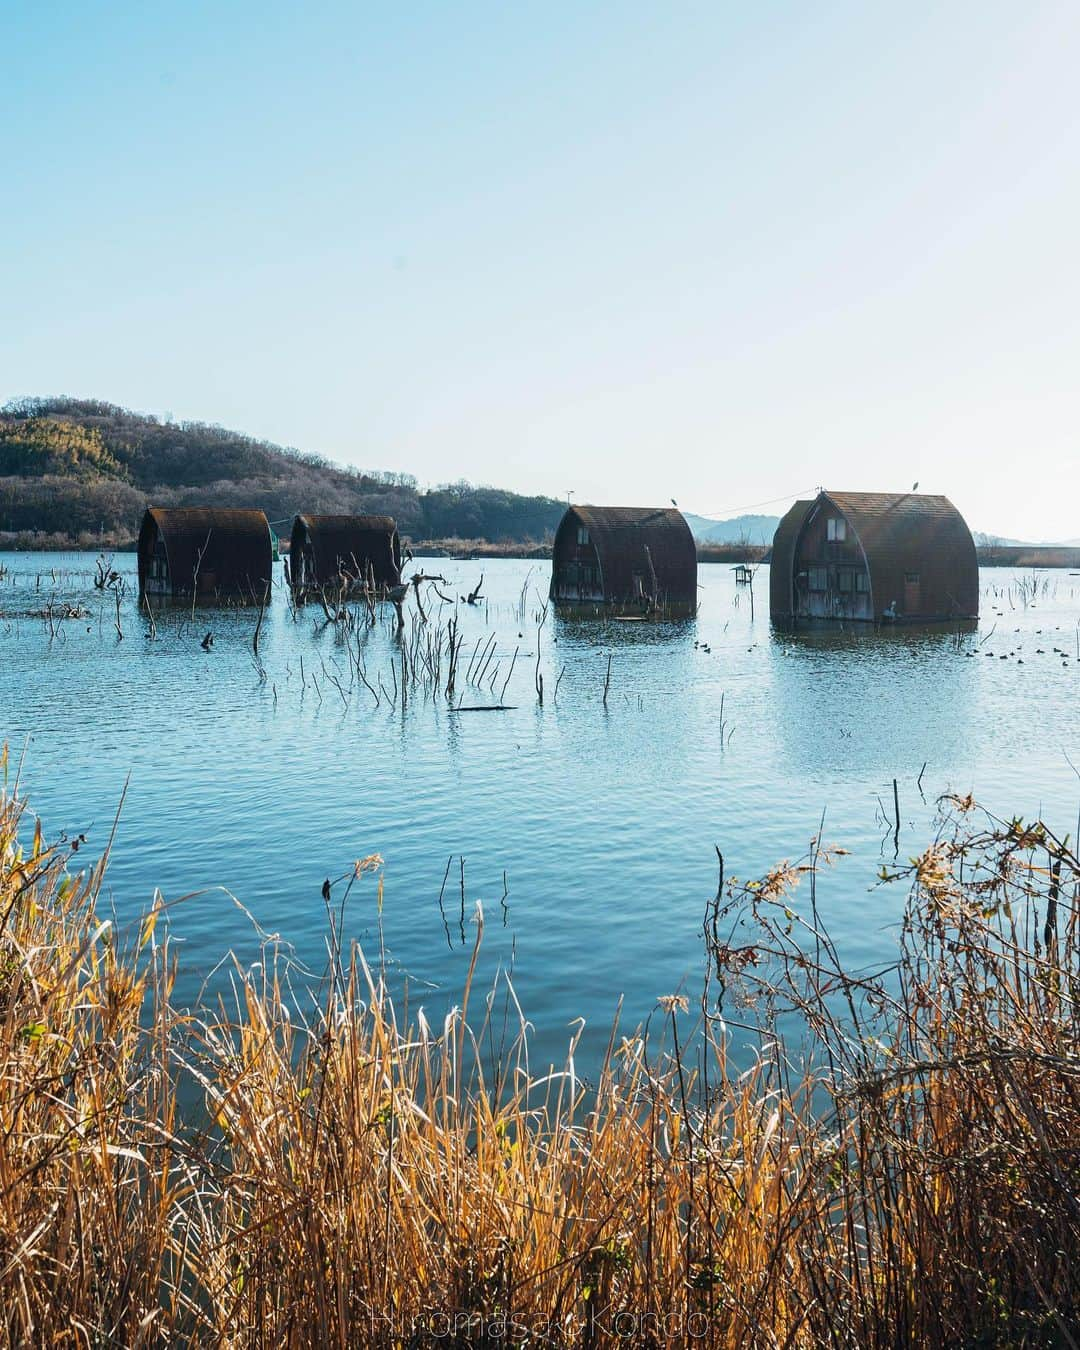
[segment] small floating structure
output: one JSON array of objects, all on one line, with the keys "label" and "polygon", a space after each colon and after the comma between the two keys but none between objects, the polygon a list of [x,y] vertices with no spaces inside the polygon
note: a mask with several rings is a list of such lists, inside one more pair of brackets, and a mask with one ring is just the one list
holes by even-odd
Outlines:
[{"label": "small floating structure", "polygon": [[267,517],[261,510],[213,508],[150,508],[145,513],[138,538],[138,570],[140,595],[168,599],[196,599],[207,602],[224,601],[263,602],[272,579],[273,542]]},{"label": "small floating structure", "polygon": [[401,578],[401,544],[395,521],[392,517],[377,515],[324,515],[298,514],[293,521],[289,557],[290,580],[294,590],[301,594],[319,591],[328,588],[365,589],[379,595],[399,585]]},{"label": "small floating structure", "polygon": [[557,530],[554,543],[550,598],[558,605],[572,607],[605,606],[651,612],[666,610],[692,611],[697,605],[697,558],[695,542],[687,522],[677,509],[574,505],[567,510]]},{"label": "small floating structure", "polygon": [[973,538],[963,517],[946,497],[934,495],[836,492],[822,491],[816,499],[797,501],[781,520],[774,537],[770,570],[771,615],[775,622],[791,624],[813,619],[877,622],[923,623],[978,618],[979,596],[978,566]]}]

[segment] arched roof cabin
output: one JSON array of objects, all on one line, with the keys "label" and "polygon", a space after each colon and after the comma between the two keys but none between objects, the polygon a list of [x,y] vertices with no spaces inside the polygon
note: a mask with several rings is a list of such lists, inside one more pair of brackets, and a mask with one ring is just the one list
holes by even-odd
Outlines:
[{"label": "arched roof cabin", "polygon": [[801,619],[837,619],[859,621],[930,622],[978,618],[979,586],[975,545],[964,519],[947,498],[935,495],[822,492],[813,502],[796,504],[781,521],[774,539],[770,586],[772,616],[779,621],[796,622]]},{"label": "arched roof cabin", "polygon": [[268,521],[262,510],[203,508],[150,508],[144,514],[138,542],[138,566],[140,594],[151,596],[180,599],[262,601],[272,580],[273,545]]},{"label": "arched roof cabin", "polygon": [[687,522],[677,509],[584,506],[570,506],[560,523],[554,541],[550,597],[557,604],[569,606],[611,605],[620,607],[694,609],[697,603],[697,548]]},{"label": "arched roof cabin", "polygon": [[293,523],[290,546],[290,577],[293,587],[303,592],[341,585],[343,577],[349,584],[363,585],[370,580],[378,590],[398,586],[401,575],[401,544],[395,521],[392,517],[376,515],[297,515]]}]

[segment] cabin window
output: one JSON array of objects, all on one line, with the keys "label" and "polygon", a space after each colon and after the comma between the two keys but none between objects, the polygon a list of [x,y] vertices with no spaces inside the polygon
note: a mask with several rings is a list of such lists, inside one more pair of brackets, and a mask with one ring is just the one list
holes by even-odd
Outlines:
[{"label": "cabin window", "polygon": [[816,591],[823,592],[829,590],[829,577],[828,568],[822,567],[810,567],[808,570],[808,586],[811,591]]},{"label": "cabin window", "polygon": [[579,546],[585,546],[589,544],[589,532],[587,526],[579,526],[577,532],[577,541]]},{"label": "cabin window", "polygon": [[869,578],[865,570],[847,569],[839,569],[837,573],[837,587],[841,592],[850,593],[867,593],[869,589]]},{"label": "cabin window", "polygon": [[905,582],[909,584],[918,584],[920,581],[920,573],[916,572],[905,572]]},{"label": "cabin window", "polygon": [[827,522],[827,537],[829,541],[844,541],[846,538],[846,519],[842,518],[829,518]]}]

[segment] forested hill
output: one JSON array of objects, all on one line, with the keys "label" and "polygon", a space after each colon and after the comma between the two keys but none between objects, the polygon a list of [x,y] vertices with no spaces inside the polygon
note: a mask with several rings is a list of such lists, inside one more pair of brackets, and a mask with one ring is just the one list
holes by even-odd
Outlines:
[{"label": "forested hill", "polygon": [[348,470],[318,457],[203,423],[164,421],[102,402],[62,397],[20,400],[0,407],[0,545],[40,541],[123,544],[135,538],[146,505],[209,505],[262,508],[272,522],[289,521],[298,510],[316,513],[383,513],[395,516],[402,534],[415,541],[451,538],[522,542],[550,539],[565,507],[560,501],[456,483],[421,492],[409,473]]}]

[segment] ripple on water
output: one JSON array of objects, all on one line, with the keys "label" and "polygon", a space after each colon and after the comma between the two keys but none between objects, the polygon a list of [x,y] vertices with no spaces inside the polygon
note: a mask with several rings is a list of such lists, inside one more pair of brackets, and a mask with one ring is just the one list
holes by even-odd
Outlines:
[{"label": "ripple on water", "polygon": [[[520,561],[483,562],[487,607],[459,607],[465,666],[478,640],[498,640],[486,693],[458,685],[471,702],[495,698],[519,649],[503,713],[458,714],[418,692],[404,709],[373,698],[356,679],[346,707],[331,678],[348,685],[350,656],[337,635],[307,613],[295,621],[280,594],[267,614],[255,669],[252,612],[160,613],[157,641],[129,601],[120,642],[91,580],[92,556],[51,559],[2,555],[10,574],[0,586],[0,732],[17,750],[28,736],[25,788],[48,830],[87,831],[100,849],[130,774],[108,885],[119,918],[130,921],[159,889],[168,899],[205,889],[172,917],[183,943],[189,992],[229,946],[256,960],[259,938],[226,889],[316,970],[325,959],[326,914],[319,888],[371,852],[385,857],[384,938],[415,999],[437,1014],[459,997],[477,899],[488,917],[481,979],[513,963],[515,988],[537,1031],[536,1058],[559,1058],[575,1015],[589,1019],[595,1049],[621,995],[630,1024],[648,1016],[657,994],[700,987],[702,907],[715,890],[717,844],[730,874],[746,878],[805,851],[825,815],[824,838],[853,850],[822,879],[820,905],[848,959],[869,964],[888,955],[902,895],[873,885],[882,857],[892,860],[892,779],[899,780],[902,859],[928,840],[939,793],[972,791],[1001,814],[1042,812],[1062,831],[1075,831],[1080,781],[1065,757],[1080,765],[1076,640],[1080,601],[1074,578],[1048,573],[1045,595],[1025,610],[1008,571],[983,572],[985,621],[974,637],[906,632],[801,636],[772,633],[760,606],[755,623],[728,567],[704,565],[698,618],[672,625],[569,622],[551,614],[539,637],[545,704],[536,705],[535,588],[546,589],[546,568]],[[40,620],[4,618],[49,596],[83,600],[93,615],[51,639]],[[368,680],[394,690],[395,637],[382,621],[361,647]],[[346,914],[347,933],[374,942],[378,919],[373,880],[358,883]],[[437,560],[453,595],[476,583],[480,564]],[[465,949],[461,945],[460,856],[465,856]],[[451,857],[443,905],[453,946],[448,946],[438,894]],[[198,647],[207,627],[216,635],[211,654]],[[609,653],[613,665],[607,707],[602,696]],[[524,621],[518,601],[531,571]]]}]

